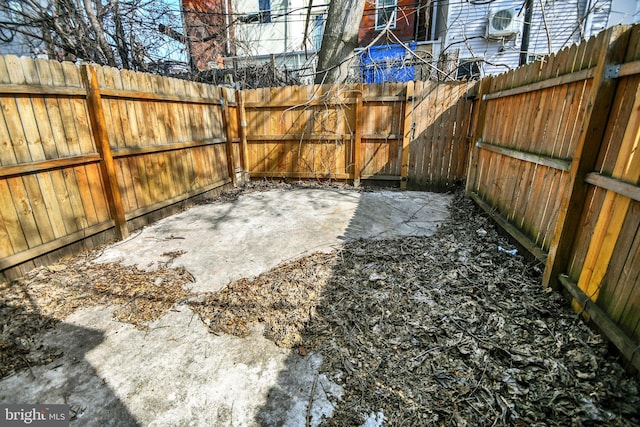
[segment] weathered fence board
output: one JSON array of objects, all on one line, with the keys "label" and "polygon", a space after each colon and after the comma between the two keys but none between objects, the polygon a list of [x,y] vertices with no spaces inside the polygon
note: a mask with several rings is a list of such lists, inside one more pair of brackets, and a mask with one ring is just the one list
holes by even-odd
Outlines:
[{"label": "weathered fence board", "polygon": [[[38,254],[34,249],[100,223],[109,217],[99,210],[105,205],[101,191],[102,183],[95,160],[90,157],[95,154],[84,105],[75,94],[82,88],[78,68],[62,69],[65,65],[9,56],[0,58],[0,87],[8,86],[15,90],[0,96],[2,111],[0,134],[2,145],[0,164],[2,188],[2,199],[0,214],[9,243],[2,244],[2,269],[6,268],[12,258],[17,262],[29,261],[29,257],[21,256],[29,251]],[[73,95],[67,97],[47,94],[47,88],[60,83]],[[79,163],[72,157],[68,168],[62,169],[66,161],[59,158],[80,155]],[[36,88],[34,95],[24,88]]]},{"label": "weathered fence board", "polygon": [[[493,81],[493,86],[485,97],[486,109],[485,125],[475,147],[479,150],[476,167],[479,175],[472,184],[477,187],[472,190],[498,210],[499,214],[511,221],[538,246],[545,250],[549,249],[567,178],[567,165],[576,147],[571,147],[578,121],[585,94],[589,92],[589,80],[559,79],[555,76],[562,72],[572,73],[590,65],[580,63],[577,48],[572,48],[551,56],[543,68],[537,63],[497,77]],[[547,78],[555,81],[553,85],[542,85]],[[565,68],[568,63],[575,64],[575,68]],[[518,90],[519,87],[527,87],[528,91]]]},{"label": "weathered fence board", "polygon": [[[578,232],[573,247],[575,255],[567,269],[569,278],[605,311],[618,326],[636,342],[640,342],[640,311],[638,306],[640,299],[640,242],[639,238],[640,210],[640,156],[638,152],[640,137],[640,75],[631,73],[618,78],[617,88],[611,109],[611,114],[604,133],[595,168],[596,174],[587,175],[586,182],[594,187],[588,193],[581,219],[583,225]],[[630,63],[640,58],[640,31],[634,27],[624,61]]]},{"label": "weathered fence board", "polygon": [[472,103],[471,98],[475,89],[475,83],[450,83],[445,85],[435,82],[415,82],[414,94],[406,108],[410,109],[411,125],[413,133],[409,146],[409,161],[408,180],[417,185],[426,185],[436,187],[449,187],[463,180],[466,175],[466,166],[469,149],[469,132]]},{"label": "weathered fence board", "polygon": [[346,179],[352,175],[352,131],[355,127],[354,98],[355,87],[310,86],[256,89],[242,92],[246,118],[247,160],[249,172],[256,177],[282,177],[301,178],[326,177]]}]

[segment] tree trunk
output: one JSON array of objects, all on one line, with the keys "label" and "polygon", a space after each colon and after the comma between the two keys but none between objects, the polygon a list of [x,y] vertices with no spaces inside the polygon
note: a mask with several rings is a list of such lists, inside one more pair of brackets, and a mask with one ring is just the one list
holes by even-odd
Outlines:
[{"label": "tree trunk", "polygon": [[97,42],[98,46],[106,59],[107,64],[115,68],[117,65],[113,52],[105,37],[104,32],[101,25],[96,16],[93,10],[93,5],[91,0],[84,0],[85,11],[90,24],[98,43]]},{"label": "tree trunk", "polygon": [[122,64],[123,68],[130,69],[129,56],[129,52],[125,32],[120,13],[119,4],[118,0],[112,0],[111,2],[112,6],[114,23],[115,23],[115,35],[117,48]]},{"label": "tree trunk", "polygon": [[365,1],[361,0],[331,0],[329,7],[326,25],[319,54],[315,84],[327,84],[342,83],[347,79],[350,60],[354,50],[358,45],[358,32],[364,9]]}]

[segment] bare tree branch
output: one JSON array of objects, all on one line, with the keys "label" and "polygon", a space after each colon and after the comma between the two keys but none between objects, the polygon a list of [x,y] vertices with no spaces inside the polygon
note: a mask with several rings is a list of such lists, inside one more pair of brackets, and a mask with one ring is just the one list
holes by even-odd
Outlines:
[{"label": "bare tree branch", "polygon": [[168,25],[173,22],[181,22],[180,15],[175,3],[164,0],[52,0],[45,2],[37,0],[5,1],[0,1],[0,37],[20,37],[21,43],[32,47],[35,53],[46,49],[50,59],[80,59],[105,65],[140,70],[147,69],[149,63],[157,59],[166,60],[170,52],[180,51],[185,52],[186,48],[158,30],[159,24]]}]

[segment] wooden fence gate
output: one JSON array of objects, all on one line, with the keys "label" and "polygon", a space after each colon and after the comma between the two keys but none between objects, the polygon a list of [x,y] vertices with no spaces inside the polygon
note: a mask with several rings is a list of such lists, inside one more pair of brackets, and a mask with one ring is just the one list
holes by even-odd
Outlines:
[{"label": "wooden fence gate", "polygon": [[242,105],[246,115],[246,133],[248,166],[252,177],[285,178],[324,178],[361,180],[400,181],[402,187],[409,185],[430,189],[449,188],[465,179],[469,145],[469,127],[475,83],[410,82],[373,85],[319,86],[269,88],[241,91]]}]

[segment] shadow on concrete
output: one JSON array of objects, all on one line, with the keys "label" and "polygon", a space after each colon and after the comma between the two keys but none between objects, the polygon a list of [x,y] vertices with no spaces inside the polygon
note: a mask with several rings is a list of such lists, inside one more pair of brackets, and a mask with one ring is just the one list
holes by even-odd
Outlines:
[{"label": "shadow on concrete", "polygon": [[[335,409],[335,405],[343,393],[342,387],[336,383],[336,378],[329,378],[325,373],[319,373],[324,357],[310,349],[301,351],[310,351],[303,356],[300,349],[292,349],[283,364],[285,368],[280,371],[274,384],[268,391],[266,402],[258,410],[255,417],[256,424],[262,427],[273,427],[318,426],[324,420],[331,418]],[[337,285],[337,281],[331,279],[324,290],[329,296]],[[313,330],[315,321],[322,323],[322,317],[310,320],[305,329]],[[323,298],[318,304],[317,308],[321,311],[324,304],[331,304],[329,300]],[[303,330],[301,335],[305,336],[307,330]]]},{"label": "shadow on concrete", "polygon": [[[105,339],[102,331],[63,322],[42,314],[22,283],[15,281],[0,290],[0,330],[5,332],[1,335],[3,375],[11,364],[15,366],[15,372],[0,380],[0,404],[66,404],[70,406],[71,426],[136,426],[140,425],[114,392],[87,360],[86,354],[103,343]],[[94,406],[90,408],[86,403],[86,396],[90,396]]]},{"label": "shadow on concrete", "polygon": [[341,239],[346,242],[363,238],[370,239],[384,239],[432,235],[437,228],[448,215],[448,207],[451,197],[446,195],[422,192],[391,190],[362,193],[355,211]]},{"label": "shadow on concrete", "polygon": [[[324,420],[331,418],[337,402],[342,394],[341,380],[327,377],[320,369],[324,359],[321,354],[313,352],[313,344],[308,342],[303,337],[303,344],[311,348],[303,347],[302,352],[309,352],[303,357],[299,348],[292,349],[284,364],[285,368],[279,373],[277,380],[268,393],[267,400],[256,415],[255,420],[257,424],[264,427],[279,426],[318,426]],[[358,246],[356,240],[367,239],[380,240],[405,238],[412,236],[429,236],[435,234],[439,225],[449,216],[448,205],[453,198],[440,194],[407,191],[407,192],[394,191],[393,196],[394,203],[389,203],[389,195],[384,195],[380,192],[362,192],[356,209],[341,239],[349,251]],[[332,296],[344,291],[344,282],[340,276],[340,271],[350,270],[349,260],[339,256],[332,269],[333,273],[322,292],[324,296],[318,302],[316,307],[317,315],[310,320],[301,333],[302,337],[318,334],[319,325],[334,322],[343,322],[335,317],[342,317],[342,313],[336,313]],[[356,413],[351,420],[345,420],[343,413],[340,423],[346,422],[350,425],[360,425],[361,421]],[[353,325],[344,324],[342,329],[346,335],[353,332]],[[348,372],[343,366],[340,370]],[[351,242],[354,246],[349,248]]]}]

